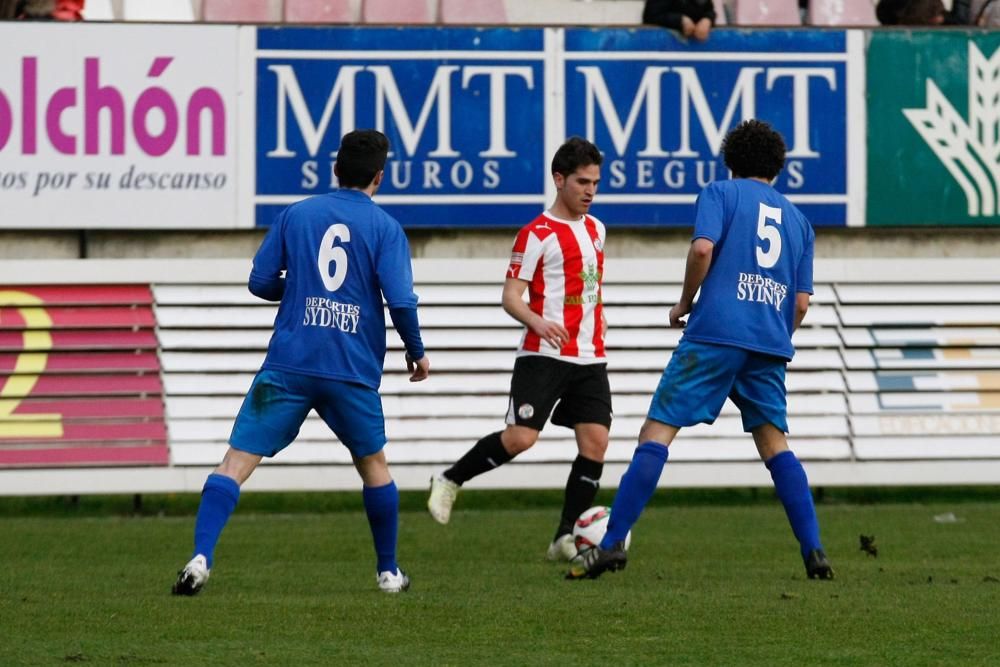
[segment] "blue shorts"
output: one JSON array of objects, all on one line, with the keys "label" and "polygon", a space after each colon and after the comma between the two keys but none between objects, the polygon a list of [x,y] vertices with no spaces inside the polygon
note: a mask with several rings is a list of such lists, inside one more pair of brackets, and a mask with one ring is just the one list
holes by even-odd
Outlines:
[{"label": "blue shorts", "polygon": [[782,358],[735,347],[697,342],[682,338],[664,371],[649,408],[648,418],[680,428],[700,423],[714,423],[728,395],[741,412],[744,431],[748,432],[765,423],[770,423],[784,432],[788,433],[785,379],[786,361]]},{"label": "blue shorts", "polygon": [[236,449],[263,456],[273,456],[293,441],[311,409],[315,410],[338,438],[355,457],[363,457],[379,452],[386,443],[381,397],[376,390],[360,384],[321,378],[278,370],[262,369],[256,376],[238,414],[228,443]]}]

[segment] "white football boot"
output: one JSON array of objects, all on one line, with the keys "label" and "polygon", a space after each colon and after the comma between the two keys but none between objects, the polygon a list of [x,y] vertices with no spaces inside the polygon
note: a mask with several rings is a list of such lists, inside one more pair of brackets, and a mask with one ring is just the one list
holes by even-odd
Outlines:
[{"label": "white football boot", "polygon": [[440,524],[448,524],[452,509],[461,486],[440,474],[431,478],[430,496],[427,503],[427,507],[432,517]]},{"label": "white football boot", "polygon": [[570,562],[577,556],[578,552],[576,547],[574,538],[572,534],[565,534],[560,536],[549,545],[546,555],[547,560],[552,561]]},{"label": "white football boot", "polygon": [[210,575],[210,571],[207,565],[207,561],[204,555],[198,554],[189,561],[179,573],[176,581],[173,586],[172,591],[173,595],[183,595],[192,596],[198,593],[207,581]]},{"label": "white football boot", "polygon": [[406,591],[409,587],[410,581],[408,577],[398,566],[396,572],[384,571],[377,574],[377,582],[380,590],[387,593],[398,593]]}]

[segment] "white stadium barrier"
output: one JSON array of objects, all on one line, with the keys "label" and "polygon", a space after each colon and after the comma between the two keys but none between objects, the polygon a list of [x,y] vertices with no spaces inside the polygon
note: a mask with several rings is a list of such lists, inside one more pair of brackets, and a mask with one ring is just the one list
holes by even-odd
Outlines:
[{"label": "white stadium barrier", "polygon": [[[819,260],[816,267],[816,294],[802,329],[795,336],[798,353],[788,370],[790,443],[805,463],[813,485],[983,484],[1000,482],[1000,269],[994,261],[965,259]],[[5,263],[0,269],[0,307],[13,307],[1,295],[40,286],[138,285],[151,288],[161,389],[136,388],[135,401],[162,401],[161,412],[141,419],[165,424],[166,461],[114,465],[91,458],[60,466],[58,456],[44,464],[0,463],[0,495],[198,491],[208,471],[222,458],[233,418],[266,349],[276,305],[255,299],[244,287],[249,262],[229,260],[53,260]],[[519,328],[499,307],[505,259],[427,259],[414,261],[421,322],[433,371],[428,382],[408,383],[400,340],[390,328],[383,391],[388,439],[387,453],[400,488],[424,488],[430,474],[457,458],[482,435],[501,428]],[[610,373],[615,413],[604,483],[613,487],[628,464],[650,397],[680,333],[666,328],[667,311],[679,293],[683,261],[608,260],[605,291]],[[718,422],[681,431],[660,484],[667,486],[768,486],[771,482],[735,409],[728,404]],[[246,488],[265,490],[323,490],[355,488],[358,483],[346,451],[313,414],[295,443],[255,473]],[[469,488],[560,488],[576,449],[569,429],[547,426],[538,444],[511,464],[469,483]],[[136,437],[156,438],[156,434],[94,440],[93,419],[105,415],[82,413],[78,420],[63,416],[62,444],[81,447],[69,433],[90,433],[87,452],[134,444]],[[52,344],[47,366],[0,368],[6,399],[14,382],[67,377],[56,363],[63,351]],[[96,397],[121,394],[134,376],[147,377],[157,369],[94,365],[92,354],[88,373],[108,373]],[[19,417],[17,405],[0,414],[0,453],[41,447],[30,436],[4,440],[4,425],[35,423],[42,417]],[[32,331],[63,326],[52,316],[53,323],[22,326],[25,353]],[[26,404],[43,400],[28,390],[21,394]],[[135,418],[105,423],[110,432],[123,421],[134,427]],[[118,352],[140,354],[125,341]]]}]

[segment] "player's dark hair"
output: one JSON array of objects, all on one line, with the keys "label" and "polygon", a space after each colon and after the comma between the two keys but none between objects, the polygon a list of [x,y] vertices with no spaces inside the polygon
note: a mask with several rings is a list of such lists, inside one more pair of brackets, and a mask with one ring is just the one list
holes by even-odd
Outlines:
[{"label": "player's dark hair", "polygon": [[383,170],[389,149],[389,139],[377,130],[367,129],[365,130],[356,130],[344,135],[337,153],[336,167],[339,186],[347,188],[366,188],[371,184],[378,172]]},{"label": "player's dark hair", "polygon": [[722,143],[722,151],[726,165],[736,178],[763,178],[769,181],[773,180],[784,166],[786,149],[783,137],[767,123],[753,118],[743,122],[729,132]]},{"label": "player's dark hair", "polygon": [[603,157],[598,148],[592,143],[578,136],[573,136],[566,141],[556,152],[552,160],[551,169],[552,174],[558,173],[567,177],[575,172],[579,167],[593,165],[601,166]]}]

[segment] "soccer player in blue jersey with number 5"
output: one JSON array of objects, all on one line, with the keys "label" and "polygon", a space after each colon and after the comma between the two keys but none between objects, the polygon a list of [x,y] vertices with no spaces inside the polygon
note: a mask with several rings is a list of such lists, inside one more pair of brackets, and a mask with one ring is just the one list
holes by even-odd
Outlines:
[{"label": "soccer player in blue jersey with number 5", "polygon": [[669,313],[670,327],[686,329],[661,378],[639,436],[639,442],[613,502],[608,529],[599,546],[578,557],[566,578],[596,578],[605,571],[621,570],[627,564],[624,539],[653,494],[668,456],[668,448],[681,427],[714,422],[728,396],[740,410],[745,431],[751,432],[759,454],[770,473],[794,533],[809,578],[833,579],[833,570],[822,548],[815,508],[804,469],[787,444],[785,369],[795,352],[790,338],[806,314],[813,289],[814,232],[804,215],[770,185],[784,166],[785,145],[781,136],[763,121],[747,120],[732,130],[725,139],[721,150],[734,179],[711,183],[697,199],[693,239],[688,255],[681,297]]},{"label": "soccer player in blue jersey with number 5", "polygon": [[265,456],[272,457],[293,441],[310,410],[314,409],[349,451],[363,483],[363,499],[377,555],[376,578],[379,589],[391,593],[406,591],[410,581],[396,563],[399,495],[383,453],[386,438],[379,390],[386,348],[383,298],[388,305],[390,317],[405,346],[410,382],[427,379],[430,363],[424,352],[418,322],[408,241],[399,223],[373,203],[372,198],[382,181],[390,142],[380,131],[362,129],[343,136],[335,164],[340,189],[291,205],[278,215],[254,258],[248,289],[262,299],[280,302],[267,354],[236,418],[225,458],[205,483],[196,520],[193,556],[179,574],[172,591],[178,595],[195,595],[209,578],[216,543],[238,500],[241,486]]}]

